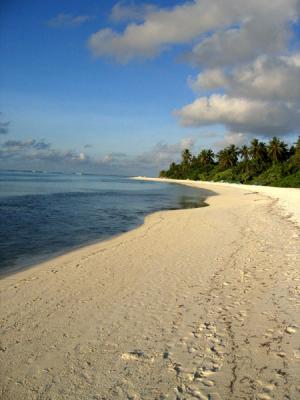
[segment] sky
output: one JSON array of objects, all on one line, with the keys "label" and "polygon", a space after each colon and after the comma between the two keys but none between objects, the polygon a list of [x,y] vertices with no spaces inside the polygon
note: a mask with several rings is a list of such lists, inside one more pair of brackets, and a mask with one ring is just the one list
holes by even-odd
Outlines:
[{"label": "sky", "polygon": [[195,154],[202,148],[211,148],[216,151],[229,144],[247,144],[255,137],[267,141],[276,134],[291,145],[300,133],[300,0],[195,0],[186,1],[154,0],[147,2],[140,1],[90,0],[54,0],[46,2],[34,1],[2,0],[0,9],[0,169],[34,169],[54,171],[78,171],[104,174],[155,175],[172,161],[179,159],[182,150],[189,147]]}]

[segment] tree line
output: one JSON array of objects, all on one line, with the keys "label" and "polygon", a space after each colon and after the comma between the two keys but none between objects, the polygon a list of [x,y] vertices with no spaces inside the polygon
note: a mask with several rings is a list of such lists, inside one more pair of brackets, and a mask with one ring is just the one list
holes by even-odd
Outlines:
[{"label": "tree line", "polygon": [[255,138],[251,142],[249,146],[245,145],[238,147],[233,144],[215,153],[210,149],[202,149],[198,155],[193,155],[188,148],[182,152],[182,158],[180,163],[172,162],[167,170],[160,171],[160,177],[176,179],[185,179],[209,181],[220,181],[236,183],[265,185],[270,186],[295,187],[300,187],[300,135],[297,142],[290,147],[280,138],[274,137],[267,143],[262,142]]}]

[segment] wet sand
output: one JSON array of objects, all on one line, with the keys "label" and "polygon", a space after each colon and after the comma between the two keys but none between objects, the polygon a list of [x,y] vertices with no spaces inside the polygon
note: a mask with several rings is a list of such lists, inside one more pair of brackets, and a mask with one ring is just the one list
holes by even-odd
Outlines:
[{"label": "wet sand", "polygon": [[205,184],[201,187],[215,191],[216,195],[207,199],[208,207],[196,209],[160,212],[147,217],[143,226],[111,240],[83,248],[7,277],[0,282],[1,298],[1,398],[6,399],[193,399],[278,399],[295,400],[300,398],[300,274],[299,227],[297,218],[299,190],[287,189],[279,195],[270,192],[266,193],[244,186]]}]

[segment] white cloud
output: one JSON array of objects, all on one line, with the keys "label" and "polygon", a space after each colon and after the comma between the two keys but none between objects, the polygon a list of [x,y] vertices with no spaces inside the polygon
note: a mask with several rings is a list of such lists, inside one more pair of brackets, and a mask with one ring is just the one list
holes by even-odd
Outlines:
[{"label": "white cloud", "polygon": [[296,84],[300,81],[300,61],[297,66],[297,60],[300,60],[299,53],[289,57],[272,57],[262,56],[256,59],[253,63],[239,66],[226,73],[220,68],[205,71],[199,74],[195,80],[190,80],[193,89],[200,92],[204,89],[216,89],[221,88],[226,89],[227,93],[235,97],[245,97],[255,99],[274,101],[287,101],[291,102],[300,101],[300,84]]},{"label": "white cloud", "polygon": [[295,67],[300,67],[300,52],[296,53],[287,57],[282,57],[283,60],[290,65],[297,66]]},{"label": "white cloud", "polygon": [[208,0],[188,2],[170,9],[162,9],[154,11],[147,15],[145,21],[141,24],[132,23],[128,25],[123,33],[118,33],[109,29],[102,29],[92,35],[89,41],[89,46],[95,56],[111,56],[123,61],[127,61],[132,58],[137,57],[151,57],[159,53],[166,45],[181,43],[185,43],[190,41],[202,33],[214,28],[223,22],[227,24],[231,22],[233,18],[228,11],[224,16],[222,12],[223,7],[216,7],[213,3]]},{"label": "white cloud", "polygon": [[229,90],[230,92],[253,98],[263,99],[275,101],[275,100],[288,101],[300,101],[300,68],[293,64],[291,60],[287,58],[287,62],[274,58],[261,57],[255,61],[252,65],[238,68],[232,77]]},{"label": "white cloud", "polygon": [[195,63],[206,67],[234,65],[252,60],[262,54],[275,54],[284,50],[288,39],[288,31],[284,26],[287,20],[286,10],[283,7],[275,10],[270,7],[270,14],[260,14],[260,7],[258,7],[256,16],[255,14],[241,22],[241,26],[215,32],[213,35],[203,40],[194,47],[188,58]]},{"label": "white cloud", "polygon": [[210,89],[208,90],[215,89],[224,88],[228,83],[228,79],[222,69],[215,68],[213,69],[209,69],[198,75],[196,79],[189,78],[188,81],[191,88],[196,91],[201,91],[204,89]]},{"label": "white cloud", "polygon": [[[203,71],[193,80],[189,78],[189,84],[200,96],[191,104],[184,107],[176,113],[181,119],[181,123],[186,126],[199,126],[213,124],[223,124],[229,129],[234,131],[251,132],[255,134],[285,134],[293,132],[299,129],[300,117],[300,69],[300,57],[299,52],[288,56],[260,56],[252,62],[243,64],[229,69],[220,67]],[[209,97],[201,95],[208,90],[213,93]],[[222,89],[221,90],[227,94],[221,95],[213,92]]]},{"label": "white cloud", "polygon": [[209,97],[201,97],[197,99],[192,103],[187,105],[180,110],[176,112],[183,126],[190,126],[195,127],[208,125],[221,124],[226,126],[230,131],[239,132],[250,132],[258,134],[277,134],[290,132],[298,128],[300,121],[300,113],[294,106],[286,103],[276,103],[258,100],[253,100],[245,98],[237,98],[224,95],[215,94]]},{"label": "white cloud", "polygon": [[[262,53],[272,53],[282,50],[286,44],[288,33],[286,26],[287,21],[295,19],[297,15],[297,0],[252,0],[248,2],[235,0],[194,0],[176,6],[170,9],[157,9],[141,15],[144,19],[143,23],[129,23],[123,32],[119,33],[110,29],[101,29],[90,37],[89,46],[95,56],[110,56],[123,61],[127,61],[135,57],[152,57],[158,54],[170,45],[176,44],[191,43],[197,39],[197,43],[190,55],[193,60],[202,65],[218,62],[232,64],[258,55]],[[136,14],[134,7],[117,6],[114,10],[126,12]],[[209,37],[201,37],[201,35],[209,35]]]}]

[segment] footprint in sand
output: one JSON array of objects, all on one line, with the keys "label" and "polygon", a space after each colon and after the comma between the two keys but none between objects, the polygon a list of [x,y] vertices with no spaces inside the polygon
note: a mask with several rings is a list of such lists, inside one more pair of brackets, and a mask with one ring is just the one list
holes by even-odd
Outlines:
[{"label": "footprint in sand", "polygon": [[133,351],[125,353],[123,353],[121,357],[123,360],[130,361],[135,361],[150,362],[150,363],[154,362],[154,357],[148,356],[142,351],[140,350],[133,350]]}]

